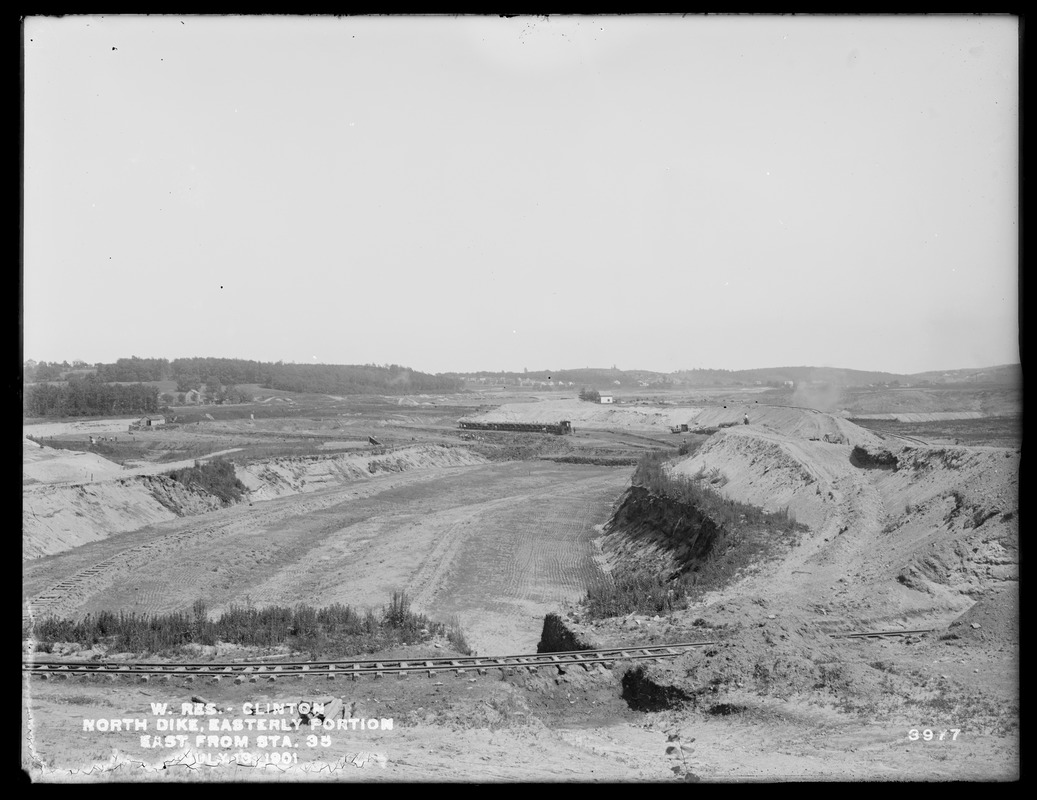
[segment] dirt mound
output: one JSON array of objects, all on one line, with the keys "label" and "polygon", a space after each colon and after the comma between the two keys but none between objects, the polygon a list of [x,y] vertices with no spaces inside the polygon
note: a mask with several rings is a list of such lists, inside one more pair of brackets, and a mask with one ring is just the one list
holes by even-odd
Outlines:
[{"label": "dirt mound", "polygon": [[206,492],[187,488],[175,481],[162,477],[139,477],[76,485],[48,486],[27,486],[23,488],[22,531],[22,559],[26,560],[59,553],[114,534],[131,531],[186,515],[202,513],[218,508],[222,505],[218,498]]},{"label": "dirt mound", "polygon": [[66,482],[85,482],[115,478],[123,475],[123,467],[118,464],[93,453],[68,451],[47,447],[23,438],[23,482],[55,483]]},{"label": "dirt mound", "polygon": [[952,411],[950,412],[903,413],[857,414],[852,415],[856,419],[883,420],[905,422],[922,422],[968,420],[982,419],[987,415],[977,411]]},{"label": "dirt mound", "polygon": [[1000,514],[1014,512],[1018,506],[1018,481],[1020,450],[991,447],[937,446],[905,446],[892,451],[898,469],[882,476],[879,481],[880,490],[887,499],[887,505],[903,509],[904,505],[920,506],[935,498],[957,492],[968,507]]},{"label": "dirt mound", "polygon": [[[799,447],[793,448],[784,438],[738,428],[720,431],[692,456],[673,467],[673,474],[691,478],[703,478],[708,486],[736,500],[758,506],[769,512],[777,512],[787,507],[796,519],[813,527],[821,526],[826,512],[824,507],[832,487],[833,477],[820,461]],[[806,443],[817,448],[829,448],[833,445]]]},{"label": "dirt mound", "polygon": [[237,476],[249,490],[254,501],[293,494],[317,491],[357,480],[368,479],[377,474],[424,468],[466,466],[488,463],[485,458],[467,449],[430,445],[412,447],[374,456],[367,454],[345,454],[330,456],[282,458],[255,462],[237,468]]},{"label": "dirt mound", "polygon": [[749,427],[782,434],[790,437],[846,444],[876,445],[882,442],[881,437],[844,419],[811,409],[746,403],[731,403],[712,406],[662,407],[643,405],[605,405],[577,400],[546,400],[540,402],[505,405],[470,419],[481,422],[554,422],[568,419],[575,428],[668,432],[672,426],[687,424],[692,431],[710,431],[743,425],[745,416],[750,418]]},{"label": "dirt mound", "polygon": [[1019,645],[1019,599],[1018,584],[1013,583],[1000,591],[991,592],[988,596],[980,600],[967,611],[954,620],[948,627],[948,631],[942,638],[949,641],[958,641],[964,644],[980,643],[986,645],[995,645],[1003,647],[1014,647]]},{"label": "dirt mound", "polygon": [[679,685],[698,699],[699,704],[712,705],[723,701],[722,695],[731,690],[748,690],[760,696],[788,697],[796,693],[811,693],[829,688],[835,676],[831,667],[841,661],[835,641],[813,620],[802,614],[779,606],[771,608],[765,599],[756,597],[720,603],[699,612],[702,626],[713,632],[717,645],[683,658],[684,677]]},{"label": "dirt mound", "polygon": [[[884,673],[863,663],[847,660],[837,641],[810,614],[787,608],[784,604],[756,596],[721,602],[664,619],[616,619],[591,627],[568,620],[561,621],[575,641],[586,641],[595,637],[615,642],[625,631],[626,645],[655,638],[653,630],[665,641],[674,641],[672,626],[690,624],[690,628],[681,631],[684,641],[712,642],[677,659],[664,662],[619,661],[614,667],[625,700],[634,710],[694,709],[709,715],[735,714],[763,698],[783,700],[805,699],[818,706],[837,706],[847,710],[865,710],[879,691]],[[558,642],[569,639],[559,634],[557,620],[552,631]]]},{"label": "dirt mound", "polygon": [[574,428],[626,430],[638,430],[656,432],[668,432],[671,426],[690,423],[701,409],[690,407],[683,408],[600,404],[572,399],[568,400],[549,400],[533,403],[509,404],[470,419],[480,422],[517,422],[522,423],[570,421]]},{"label": "dirt mound", "polygon": [[[881,443],[881,437],[842,418],[826,413],[804,408],[755,404],[736,404],[730,403],[725,406],[715,406],[701,410],[694,418],[695,425],[702,428],[742,427],[776,433],[792,438],[822,441],[833,444],[874,445]],[[745,425],[744,420],[747,415],[750,423]]]},{"label": "dirt mound", "polygon": [[[204,491],[190,489],[161,475],[144,476],[62,485],[39,486],[30,484],[23,487],[22,534],[23,560],[59,553],[114,534],[131,531],[179,517],[212,511],[223,506],[217,497]],[[250,491],[250,499],[258,500],[318,490],[360,479],[369,479],[375,474],[433,467],[461,466],[486,463],[484,458],[465,449],[422,445],[373,457],[369,455],[277,459],[236,468],[237,475]],[[173,463],[151,467],[171,470],[179,465]],[[126,474],[117,465],[117,476]]]}]

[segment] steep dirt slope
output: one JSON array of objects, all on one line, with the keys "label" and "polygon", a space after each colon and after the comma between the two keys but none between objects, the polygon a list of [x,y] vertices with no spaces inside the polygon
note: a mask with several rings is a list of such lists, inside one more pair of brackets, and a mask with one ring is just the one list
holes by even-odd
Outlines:
[{"label": "steep dirt slope", "polygon": [[148,475],[160,475],[176,469],[189,468],[197,462],[236,452],[239,448],[232,448],[211,452],[201,457],[177,461],[128,463],[121,465],[95,453],[72,451],[44,446],[23,437],[23,485],[46,484],[53,486],[72,484],[82,484],[114,479],[122,479]]},{"label": "steep dirt slope", "polygon": [[[702,409],[694,418],[694,425],[703,428],[715,428],[723,426],[741,427],[754,430],[776,433],[789,438],[826,441],[830,443],[877,445],[882,441],[877,435],[840,417],[806,408],[758,404],[739,404],[729,403],[725,406],[715,406]],[[749,419],[749,425],[743,425],[746,415]]]},{"label": "steep dirt slope", "polygon": [[793,599],[803,607],[814,607],[847,619],[935,617],[946,620],[968,607],[987,586],[1017,577],[1019,451],[996,448],[893,446],[864,448],[797,439],[761,430],[751,425],[720,431],[705,447],[673,469],[676,474],[711,476],[712,486],[733,499],[775,511],[786,507],[812,530],[789,557],[728,590],[725,595],[753,593]]},{"label": "steep dirt slope", "polygon": [[464,466],[486,463],[486,459],[466,449],[431,445],[406,448],[377,456],[365,455],[314,456],[263,460],[236,468],[237,477],[248,487],[252,499],[257,501],[292,494],[311,492],[385,472],[398,472],[416,468]]},{"label": "steep dirt slope", "polygon": [[[935,447],[906,445],[894,439],[870,447],[810,441],[750,425],[721,430],[700,451],[673,468],[677,474],[702,476],[728,498],[775,510],[787,507],[811,528],[780,559],[756,565],[722,590],[710,592],[686,610],[653,617],[634,615],[602,620],[582,620],[579,607],[545,624],[543,650],[615,644],[707,641],[711,644],[667,664],[619,664],[625,698],[632,707],[661,714],[688,738],[709,728],[714,718],[740,720],[769,737],[782,725],[792,737],[817,735],[819,720],[853,720],[858,731],[874,725],[873,777],[891,765],[892,751],[921,769],[931,752],[941,759],[970,758],[945,773],[956,777],[1008,779],[1018,775],[1019,730],[1018,483],[1020,450],[989,447]],[[618,520],[609,537],[627,525],[627,557],[651,559],[657,542],[642,536],[635,520]],[[836,639],[829,634],[849,631],[931,629],[935,632],[882,641]],[[928,727],[955,744],[958,730],[961,744],[927,752],[913,747],[909,731]],[[714,746],[703,761],[716,774],[723,774],[728,747]],[[835,746],[841,769],[845,753],[859,751],[860,741]],[[787,780],[790,762],[777,757],[775,774]],[[758,751],[745,764],[757,771],[768,755]],[[981,756],[974,747],[991,742]]]},{"label": "steep dirt slope", "polygon": [[130,531],[185,515],[201,513],[221,507],[219,499],[207,493],[190,490],[170,479],[161,477],[139,477],[73,485],[51,486],[27,486],[23,488],[22,527],[22,559],[27,560],[57,553],[119,533]]},{"label": "steep dirt slope", "polygon": [[[22,533],[23,560],[59,553],[86,543],[185,516],[203,513],[221,507],[220,499],[203,491],[189,489],[162,475],[111,478],[107,474],[104,479],[68,484],[23,486]],[[250,501],[314,491],[365,479],[381,473],[486,463],[483,457],[461,448],[419,446],[373,456],[332,455],[302,458],[285,458],[259,462],[236,468],[237,476],[248,489]],[[180,466],[175,464],[160,465],[167,471]]]},{"label": "steep dirt slope", "polygon": [[120,465],[93,453],[65,451],[44,446],[23,437],[23,484],[45,483],[80,482],[122,477],[123,469]]}]

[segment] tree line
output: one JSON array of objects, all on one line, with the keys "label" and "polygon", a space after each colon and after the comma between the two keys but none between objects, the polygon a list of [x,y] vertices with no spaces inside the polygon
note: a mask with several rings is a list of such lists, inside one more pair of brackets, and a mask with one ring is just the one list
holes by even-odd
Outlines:
[{"label": "tree line", "polygon": [[[459,391],[464,383],[456,377],[427,374],[394,364],[374,365],[287,364],[223,358],[180,358],[172,360],[131,356],[112,363],[100,363],[93,365],[95,379],[105,383],[128,383],[176,380],[178,393],[207,386],[234,386],[240,384],[257,384],[265,388],[297,392],[355,394],[375,392],[385,394]],[[82,362],[51,364],[27,361],[23,367],[25,383],[66,380],[69,372],[90,367]]]},{"label": "tree line", "polygon": [[57,385],[45,383],[35,384],[26,387],[24,395],[24,414],[28,417],[70,416],[94,416],[156,413],[159,409],[158,388],[141,384],[124,385],[104,383],[91,374],[84,378]]}]

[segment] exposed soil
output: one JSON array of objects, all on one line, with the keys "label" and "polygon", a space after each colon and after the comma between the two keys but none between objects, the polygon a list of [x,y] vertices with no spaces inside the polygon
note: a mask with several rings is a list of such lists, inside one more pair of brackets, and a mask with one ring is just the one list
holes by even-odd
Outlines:
[{"label": "exposed soil", "polygon": [[[598,571],[592,540],[614,497],[627,481],[626,471],[607,467],[516,462],[481,466],[432,467],[374,474],[350,483],[160,523],[25,564],[23,590],[27,599],[57,594],[56,598],[33,601],[37,613],[76,615],[113,607],[144,614],[188,610],[195,599],[206,597],[214,614],[236,603],[329,605],[338,602],[360,608],[383,605],[394,591],[406,591],[417,609],[445,620],[457,614],[473,647],[482,653],[529,652],[536,646],[541,618],[559,603],[579,599]],[[60,593],[50,588],[62,582]]]},{"label": "exposed soil", "polygon": [[[493,413],[518,421],[572,420],[578,434],[554,445],[549,436],[531,447],[514,438],[488,437],[461,442],[452,420],[479,410],[434,406],[450,398],[413,398],[405,405],[330,413],[323,419],[213,420],[212,450],[227,449],[252,426],[279,437],[276,446],[321,448],[320,459],[270,455],[262,464],[241,462],[238,472],[253,491],[253,503],[149,521],[109,535],[23,564],[23,600],[48,596],[38,610],[70,616],[100,609],[148,612],[183,610],[203,596],[214,613],[235,603],[381,606],[395,590],[407,590],[418,610],[443,620],[457,614],[470,642],[482,655],[682,641],[713,642],[669,662],[617,662],[609,667],[344,682],[300,678],[274,683],[27,679],[23,686],[23,766],[44,781],[566,781],[1011,780],[1019,776],[1018,448],[921,445],[857,427],[840,416],[747,401],[680,408],[604,407],[578,401],[511,404]],[[679,613],[588,620],[579,603],[589,583],[602,580],[615,559],[659,558],[668,545],[634,520],[614,519],[604,554],[602,532],[629,484],[631,467],[545,460],[486,462],[486,453],[619,460],[678,440],[667,428],[681,422],[713,434],[673,471],[702,479],[731,499],[789,513],[809,527],[795,544]],[[324,752],[299,747],[297,768],[182,765],[182,749],[144,750],[137,734],[83,732],[83,718],[149,718],[151,702],[187,703],[195,694],[240,714],[244,701],[342,697],[356,717],[394,717],[393,730],[336,733]],[[446,447],[450,463],[403,459],[372,470],[369,457],[350,450],[375,421],[389,446],[469,445],[483,457]],[[887,628],[935,628],[932,633],[885,640],[833,639],[831,633]],[[119,508],[101,480],[82,486],[102,508]],[[244,655],[224,646],[203,657]],[[89,501],[54,500],[76,511]]]}]

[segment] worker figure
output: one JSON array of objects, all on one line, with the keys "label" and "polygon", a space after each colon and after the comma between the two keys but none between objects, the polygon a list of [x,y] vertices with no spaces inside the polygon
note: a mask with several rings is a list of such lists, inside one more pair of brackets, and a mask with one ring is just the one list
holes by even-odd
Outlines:
[{"label": "worker figure", "polygon": [[743,424],[748,425],[749,423],[749,419],[747,413],[744,416],[743,420]]}]

